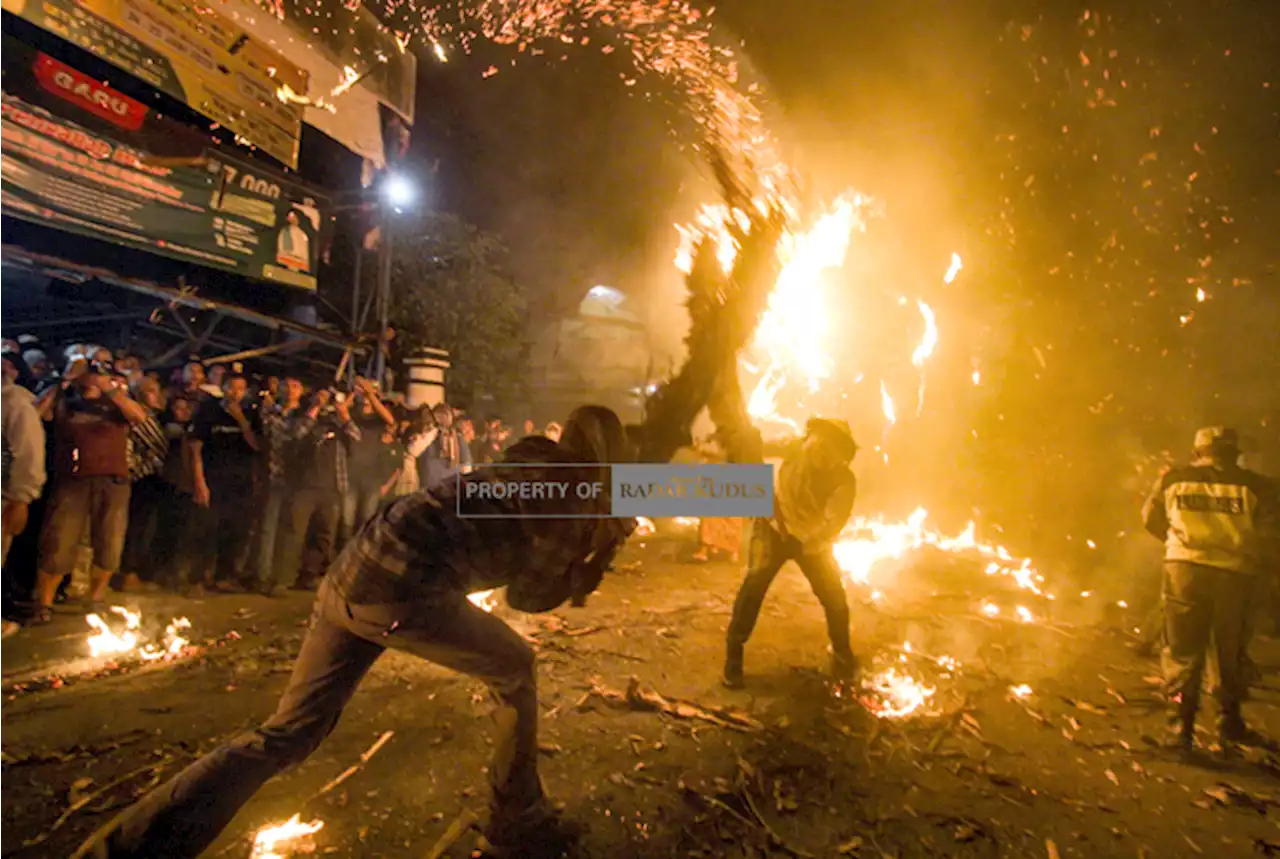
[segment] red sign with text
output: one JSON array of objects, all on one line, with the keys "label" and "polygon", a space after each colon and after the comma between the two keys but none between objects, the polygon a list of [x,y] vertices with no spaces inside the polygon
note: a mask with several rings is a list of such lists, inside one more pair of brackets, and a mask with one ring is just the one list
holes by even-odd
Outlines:
[{"label": "red sign with text", "polygon": [[40,84],[48,91],[119,127],[132,131],[141,129],[147,113],[147,107],[140,102],[41,52],[34,63],[34,72]]}]

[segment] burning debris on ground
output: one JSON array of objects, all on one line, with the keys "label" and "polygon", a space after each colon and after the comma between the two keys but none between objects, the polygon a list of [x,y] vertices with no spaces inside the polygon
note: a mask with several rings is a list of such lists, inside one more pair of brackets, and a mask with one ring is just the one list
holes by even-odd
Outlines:
[{"label": "burning debris on ground", "polygon": [[[1242,419],[1274,443],[1274,306],[1254,286],[1266,237],[1262,180],[1246,123],[1275,119],[1269,103],[1227,112],[1220,93],[1256,90],[1258,63],[1230,73],[1236,35],[1191,11],[1044,10],[1030,23],[966,11],[985,41],[965,43],[948,29],[923,69],[878,61],[872,45],[833,51],[805,43],[805,74],[817,55],[851,55],[867,67],[913,68],[912,83],[963,79],[932,125],[885,124],[911,161],[913,135],[944,142],[961,115],[979,128],[947,152],[955,199],[883,179],[876,164],[804,175],[764,113],[770,99],[725,14],[694,3],[599,0],[427,3],[379,3],[398,48],[500,86],[515,66],[597,52],[618,62],[619,90],[677,106],[676,138],[704,159],[723,199],[691,196],[670,235],[690,323],[684,365],[665,385],[646,379],[648,414],[635,438],[644,460],[666,461],[689,442],[704,406],[726,459],[785,465],[824,431],[847,436],[861,495],[829,533],[810,533],[781,507],[740,542],[750,574],[779,584],[725,642],[749,596],[740,562],[685,563],[670,546],[710,548],[710,519],[637,517],[635,529],[566,559],[555,585],[584,572],[600,590],[523,603],[519,587],[458,593],[452,616],[437,604],[322,590],[307,632],[311,598],[279,589],[217,598],[237,613],[186,601],[179,612],[116,604],[6,646],[6,829],[28,849],[60,853],[194,758],[234,737],[297,767],[269,783],[210,851],[268,859],[304,854],[470,856],[487,777],[500,785],[509,747],[494,756],[482,717],[511,722],[513,662],[521,665],[522,762],[589,827],[575,855],[795,856],[1170,855],[1273,853],[1279,759],[1266,735],[1279,729],[1275,641],[1256,640],[1247,733],[1224,692],[1241,672],[1210,670],[1226,716],[1222,735],[1185,720],[1204,665],[1184,665],[1180,699],[1132,639],[1153,628],[1134,583],[1159,558],[1133,545],[1138,507],[1176,427],[1202,414]],[[1261,489],[1198,477],[1154,494],[1143,524],[1176,553],[1198,549],[1170,516],[1254,514]],[[301,95],[287,84],[265,90],[273,106],[336,115],[372,83],[390,87],[389,54],[363,55]],[[305,17],[316,35],[362,3],[264,2],[277,17]],[[297,683],[279,708],[331,698],[289,724],[267,723],[287,674]],[[958,20],[905,8],[912,40]],[[302,640],[313,642],[339,669],[293,661]],[[467,561],[418,552],[465,582]],[[367,686],[356,696],[331,691],[342,670]],[[580,185],[610,184],[574,163],[547,173],[587,177]],[[536,568],[541,536],[507,561]],[[1162,69],[1163,41],[1195,53]],[[501,657],[471,646],[486,633],[508,645]],[[812,102],[863,101],[856,84]],[[1182,707],[1181,736],[1168,737],[1168,705]],[[823,610],[792,573],[794,559],[820,596]],[[846,20],[834,7],[817,16],[824,31]],[[1239,617],[1261,596],[1234,590]],[[1147,597],[1177,591],[1175,569]],[[753,632],[745,690],[740,649]],[[787,571],[758,563],[761,544]],[[925,197],[927,218],[902,203]],[[1165,637],[1183,633],[1171,611]],[[536,748],[528,719],[541,716]]]}]

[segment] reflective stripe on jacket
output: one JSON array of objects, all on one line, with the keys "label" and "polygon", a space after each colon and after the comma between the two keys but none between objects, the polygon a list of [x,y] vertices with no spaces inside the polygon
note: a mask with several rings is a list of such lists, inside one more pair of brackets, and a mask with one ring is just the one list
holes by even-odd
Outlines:
[{"label": "reflective stripe on jacket", "polygon": [[1234,571],[1253,572],[1256,568],[1274,511],[1274,501],[1269,483],[1265,477],[1232,464],[1201,462],[1188,466],[1171,469],[1160,478],[1144,506],[1144,524],[1148,531],[1165,542],[1165,560],[1195,563]]}]

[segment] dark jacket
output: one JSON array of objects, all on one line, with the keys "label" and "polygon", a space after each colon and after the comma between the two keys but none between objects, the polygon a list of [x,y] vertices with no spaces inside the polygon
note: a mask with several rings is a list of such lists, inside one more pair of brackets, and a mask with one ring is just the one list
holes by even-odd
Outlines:
[{"label": "dark jacket", "polygon": [[[488,468],[400,499],[379,512],[348,545],[329,571],[329,582],[355,604],[427,603],[464,598],[467,593],[506,586],[509,605],[523,612],[546,612],[595,588],[608,562],[634,525],[634,521],[606,518],[610,501],[607,469],[586,466],[588,460],[543,437],[531,437],[510,448],[503,462],[524,464],[528,467]],[[603,483],[603,490],[597,497],[584,499],[572,491],[562,499],[527,500],[480,491],[482,486],[537,484],[552,481]]]}]

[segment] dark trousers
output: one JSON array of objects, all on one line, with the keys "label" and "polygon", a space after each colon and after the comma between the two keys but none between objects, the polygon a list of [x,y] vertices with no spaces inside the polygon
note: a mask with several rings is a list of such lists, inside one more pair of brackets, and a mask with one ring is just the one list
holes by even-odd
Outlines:
[{"label": "dark trousers", "polygon": [[850,640],[850,616],[845,592],[838,568],[829,551],[818,554],[805,553],[799,540],[781,535],[768,520],[755,520],[752,524],[748,555],[748,571],[735,600],[727,637],[730,648],[742,648],[752,634],[768,590],[783,565],[791,559],[797,563],[823,607],[834,654],[837,660],[853,660]]},{"label": "dark trousers", "polygon": [[243,580],[244,561],[254,517],[253,487],[245,485],[210,486],[211,503],[208,509],[193,507],[184,539],[189,577],[200,583],[212,567],[214,580],[234,582]]},{"label": "dark trousers", "polygon": [[40,540],[47,497],[50,491],[47,485],[42,495],[28,506],[28,522],[25,530],[14,537],[3,562],[3,613],[5,617],[21,617],[26,615],[36,585]]},{"label": "dark trousers", "polygon": [[1163,663],[1167,692],[1178,699],[1178,713],[1185,727],[1193,724],[1199,706],[1209,648],[1214,647],[1219,676],[1217,691],[1224,728],[1235,730],[1241,725],[1240,707],[1247,688],[1243,674],[1243,641],[1246,614],[1253,585],[1253,574],[1182,562],[1167,562],[1165,566],[1165,643]]},{"label": "dark trousers", "polygon": [[[274,566],[278,584],[290,586],[298,582],[315,582],[333,559],[341,510],[341,500],[336,491],[308,488],[294,490],[289,496],[283,511],[277,540],[276,557]],[[310,531],[311,541],[306,540]]]},{"label": "dark trousers", "polygon": [[1162,649],[1165,643],[1165,603],[1168,577],[1166,572],[1162,569],[1159,596],[1153,605],[1144,615],[1141,623],[1139,643],[1147,648],[1147,652],[1154,653]]},{"label": "dark trousers", "polygon": [[327,581],[321,584],[310,631],[304,640],[290,680],[274,715],[257,729],[244,734],[197,761],[132,807],[110,841],[109,856],[180,859],[200,855],[267,779],[306,759],[332,730],[363,676],[388,646],[485,681],[500,705],[495,717],[500,735],[489,772],[496,820],[515,815],[543,801],[537,770],[537,707],[533,652],[522,637],[500,620],[471,605],[464,596],[428,605],[363,606],[351,604]]},{"label": "dark trousers", "polygon": [[178,502],[177,489],[156,475],[134,482],[130,497],[129,516],[121,570],[126,573],[135,573],[145,581],[156,581],[169,564],[179,534],[170,526],[177,520],[172,514]]}]

